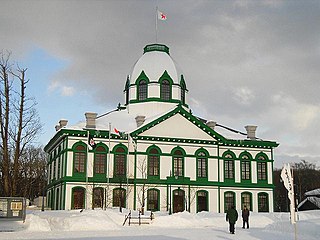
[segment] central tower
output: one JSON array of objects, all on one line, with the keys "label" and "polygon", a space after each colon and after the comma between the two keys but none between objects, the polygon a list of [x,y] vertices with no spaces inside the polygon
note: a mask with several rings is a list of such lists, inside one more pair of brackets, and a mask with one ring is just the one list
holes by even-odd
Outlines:
[{"label": "central tower", "polygon": [[161,44],[151,44],[144,47],[144,51],[143,54],[134,65],[132,73],[128,77],[126,83],[124,92],[125,94],[125,103],[130,113],[148,116],[155,115],[169,110],[180,104],[187,108],[188,108],[187,100],[186,96],[188,91],[184,79],[183,74],[177,69],[176,65],[170,55],[168,46]]}]

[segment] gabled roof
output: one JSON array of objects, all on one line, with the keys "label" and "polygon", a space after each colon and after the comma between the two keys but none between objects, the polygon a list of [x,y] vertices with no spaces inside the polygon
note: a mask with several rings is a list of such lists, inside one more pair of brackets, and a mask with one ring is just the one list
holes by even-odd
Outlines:
[{"label": "gabled roof", "polygon": [[[255,147],[270,148],[278,146],[278,143],[271,141],[254,140],[244,139],[237,140],[233,139],[228,139],[223,136],[216,131],[207,126],[204,122],[189,112],[184,109],[180,104],[177,107],[170,111],[149,122],[142,125],[142,126],[131,132],[131,136],[134,138],[139,139],[139,138],[149,140],[154,140],[154,137],[150,136],[151,137],[139,136],[143,133],[151,129],[177,114],[180,115],[207,134],[212,137],[210,144],[211,143],[222,145],[232,146]],[[168,139],[166,139],[165,140],[165,136],[158,140],[171,141]],[[196,143],[197,141],[190,139],[187,141]],[[178,139],[170,139],[174,141]]]}]

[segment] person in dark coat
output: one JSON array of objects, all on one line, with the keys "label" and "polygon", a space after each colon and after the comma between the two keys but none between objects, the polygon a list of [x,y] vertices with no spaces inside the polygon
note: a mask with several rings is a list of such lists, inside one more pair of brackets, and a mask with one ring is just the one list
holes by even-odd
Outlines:
[{"label": "person in dark coat", "polygon": [[230,209],[228,209],[226,216],[226,221],[229,221],[229,230],[231,234],[235,234],[235,224],[238,219],[238,213],[234,206],[232,205]]},{"label": "person in dark coat", "polygon": [[245,227],[245,223],[247,226],[248,229],[249,227],[249,217],[250,213],[246,206],[244,206],[244,209],[242,211],[243,227],[242,226],[243,230]]}]

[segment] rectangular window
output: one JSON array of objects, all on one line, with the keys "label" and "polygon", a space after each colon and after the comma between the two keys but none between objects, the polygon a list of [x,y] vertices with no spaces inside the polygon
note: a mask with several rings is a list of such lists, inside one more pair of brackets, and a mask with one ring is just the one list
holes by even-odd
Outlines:
[{"label": "rectangular window", "polygon": [[159,174],[159,165],[158,156],[151,156],[153,155],[149,156],[149,175],[152,176],[158,176]]},{"label": "rectangular window", "polygon": [[119,154],[115,156],[115,164],[116,162],[115,169],[115,175],[119,176],[124,175],[125,175],[126,171],[125,170],[125,155],[121,154],[121,155]]},{"label": "rectangular window", "polygon": [[105,166],[106,154],[104,154],[96,153],[95,156],[95,173],[98,174],[104,174],[105,172]]},{"label": "rectangular window", "polygon": [[248,161],[242,161],[241,164],[241,176],[242,180],[250,180],[250,162]]},{"label": "rectangular window", "polygon": [[266,180],[267,178],[267,168],[266,164],[268,163],[264,162],[258,162],[257,164],[258,176],[258,180]]},{"label": "rectangular window", "polygon": [[74,172],[79,173],[84,173],[85,171],[85,162],[86,154],[83,152],[77,152],[75,153],[74,168]]},{"label": "rectangular window", "polygon": [[224,161],[225,171],[225,179],[234,179],[234,161],[230,160],[226,160]]},{"label": "rectangular window", "polygon": [[198,177],[203,177],[203,178],[207,177],[207,173],[206,168],[207,170],[206,162],[206,158],[198,158]]},{"label": "rectangular window", "polygon": [[183,161],[182,157],[174,157],[174,176],[183,176]]}]

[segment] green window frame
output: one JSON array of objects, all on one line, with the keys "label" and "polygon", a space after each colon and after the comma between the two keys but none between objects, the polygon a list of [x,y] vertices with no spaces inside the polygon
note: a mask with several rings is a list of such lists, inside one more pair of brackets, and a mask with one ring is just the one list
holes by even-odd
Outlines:
[{"label": "green window frame", "polygon": [[93,200],[92,199],[93,208],[103,208],[104,204],[104,189],[101,187],[97,187],[93,189],[93,192],[92,196]]},{"label": "green window frame", "polygon": [[116,146],[114,152],[114,177],[125,177],[126,175],[126,171],[127,151],[125,147],[123,146]]},{"label": "green window frame", "polygon": [[258,182],[267,182],[268,176],[268,166],[267,161],[268,163],[268,158],[266,154],[261,152],[262,153],[257,154],[256,158],[257,164],[257,178]]},{"label": "green window frame", "polygon": [[197,190],[197,212],[205,211],[209,211],[208,204],[209,201],[208,196],[209,196],[208,191],[203,190],[199,190],[198,192]]},{"label": "green window frame", "polygon": [[182,150],[183,149],[176,149],[173,151],[172,158],[173,164],[172,166],[173,176],[183,177],[184,175],[184,154]]},{"label": "green window frame", "polygon": [[231,208],[231,206],[235,206],[236,204],[236,202],[235,193],[231,191],[228,191],[224,193],[224,201],[225,205],[224,203],[225,208],[224,211],[227,212],[227,210]]},{"label": "green window frame", "polygon": [[159,211],[160,209],[160,191],[157,189],[148,189],[147,194],[147,210],[150,211]]},{"label": "green window frame", "polygon": [[123,188],[115,188],[113,191],[113,207],[120,207],[120,206],[124,208],[125,208],[126,204],[126,190]]},{"label": "green window frame", "polygon": [[222,157],[223,157],[224,161],[224,177],[225,181],[229,181],[234,182],[235,178],[235,161],[234,163],[235,158],[236,158],[234,153],[229,150],[225,152]]},{"label": "green window frame", "polygon": [[148,81],[144,79],[141,79],[138,83],[138,100],[146,100],[148,95]]},{"label": "green window frame", "polygon": [[172,95],[171,84],[169,80],[165,79],[161,81],[161,85],[160,96],[161,99],[167,101],[171,100],[172,97],[170,96]]},{"label": "green window frame", "polygon": [[106,173],[106,169],[107,153],[106,148],[102,146],[98,146],[95,148],[94,159],[94,174],[104,174]]},{"label": "green window frame", "polygon": [[206,178],[207,180],[208,172],[208,155],[204,150],[200,150],[196,153],[197,169],[197,178]]},{"label": "green window frame", "polygon": [[87,157],[87,147],[83,144],[76,144],[73,148],[74,153],[73,164],[73,174],[76,175],[80,175],[85,176],[86,171]]},{"label": "green window frame", "polygon": [[262,193],[258,193],[258,212],[269,212],[269,195],[267,193],[263,192]]},{"label": "green window frame", "polygon": [[252,193],[248,192],[244,192],[242,193],[241,194],[241,205],[243,210],[244,208],[245,205],[250,211],[252,208]]},{"label": "green window frame", "polygon": [[148,151],[148,176],[155,177],[159,177],[160,173],[160,153],[158,149],[154,147],[151,147]]}]

